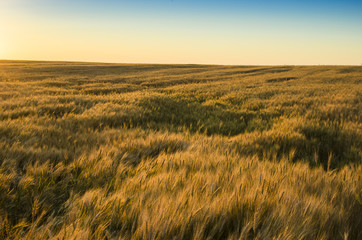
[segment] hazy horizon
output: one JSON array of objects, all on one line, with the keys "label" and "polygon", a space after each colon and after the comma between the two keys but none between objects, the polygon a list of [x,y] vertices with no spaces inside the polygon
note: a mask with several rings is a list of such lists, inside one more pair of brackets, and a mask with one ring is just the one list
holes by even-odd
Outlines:
[{"label": "hazy horizon", "polygon": [[236,66],[257,67],[268,66],[272,67],[283,66],[305,66],[303,67],[314,66],[328,67],[339,66],[341,67],[346,66],[357,67],[362,65],[362,64],[229,64],[207,63],[179,63],[167,62],[169,63],[161,62],[121,62],[99,61],[76,60],[61,60],[43,59],[45,60],[37,59],[0,59],[0,61],[7,62],[37,62],[42,63],[40,62],[51,63],[51,62],[58,63],[56,62],[74,64],[78,63],[91,64],[104,64],[127,65],[189,65],[222,66]]},{"label": "hazy horizon", "polygon": [[102,2],[81,0],[76,2],[69,1],[41,0],[26,1],[22,0],[2,0],[0,4],[0,59],[12,60],[69,61],[115,63],[198,64],[233,65],[362,65],[362,1],[270,1],[260,0],[251,2],[245,1],[168,1],[164,0],[148,1],[141,0],[131,1],[123,1],[107,0]]}]

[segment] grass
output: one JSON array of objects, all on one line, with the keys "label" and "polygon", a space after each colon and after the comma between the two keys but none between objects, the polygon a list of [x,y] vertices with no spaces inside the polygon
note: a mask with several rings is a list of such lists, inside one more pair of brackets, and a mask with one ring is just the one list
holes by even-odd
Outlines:
[{"label": "grass", "polygon": [[329,239],[362,239],[362,67],[342,66],[278,66],[272,67],[242,66],[170,65],[127,65],[87,63],[0,61],[0,239]]}]

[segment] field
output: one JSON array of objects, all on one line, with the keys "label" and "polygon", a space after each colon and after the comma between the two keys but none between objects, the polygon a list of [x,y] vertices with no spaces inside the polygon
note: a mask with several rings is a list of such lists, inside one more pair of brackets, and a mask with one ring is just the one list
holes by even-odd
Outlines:
[{"label": "field", "polygon": [[253,239],[362,239],[362,66],[262,66],[146,65],[50,62],[0,61],[0,239]]}]

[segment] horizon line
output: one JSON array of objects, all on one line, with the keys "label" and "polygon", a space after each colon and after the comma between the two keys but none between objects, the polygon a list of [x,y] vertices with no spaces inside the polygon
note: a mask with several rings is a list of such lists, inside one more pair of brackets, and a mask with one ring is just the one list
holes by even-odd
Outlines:
[{"label": "horizon line", "polygon": [[80,63],[107,64],[130,65],[193,65],[214,66],[362,66],[362,62],[361,64],[229,64],[207,63],[173,63],[151,62],[118,62],[98,61],[76,60],[50,60],[28,59],[0,59],[0,62],[8,61],[9,62],[13,61],[14,62],[22,62],[20,61],[29,62],[51,62],[76,63]]}]

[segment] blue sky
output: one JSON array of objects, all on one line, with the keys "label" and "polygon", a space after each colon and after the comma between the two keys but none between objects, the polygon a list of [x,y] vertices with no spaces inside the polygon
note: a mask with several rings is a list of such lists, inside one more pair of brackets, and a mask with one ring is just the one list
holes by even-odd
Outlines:
[{"label": "blue sky", "polygon": [[23,59],[120,62],[151,63],[202,63],[225,64],[270,64],[274,65],[285,64],[337,64],[358,65],[362,64],[362,1],[267,1],[263,0],[247,1],[224,0],[226,1],[157,0],[153,1],[133,0],[118,1],[110,0],[97,1],[93,0],[1,0],[0,5],[0,59]]}]

